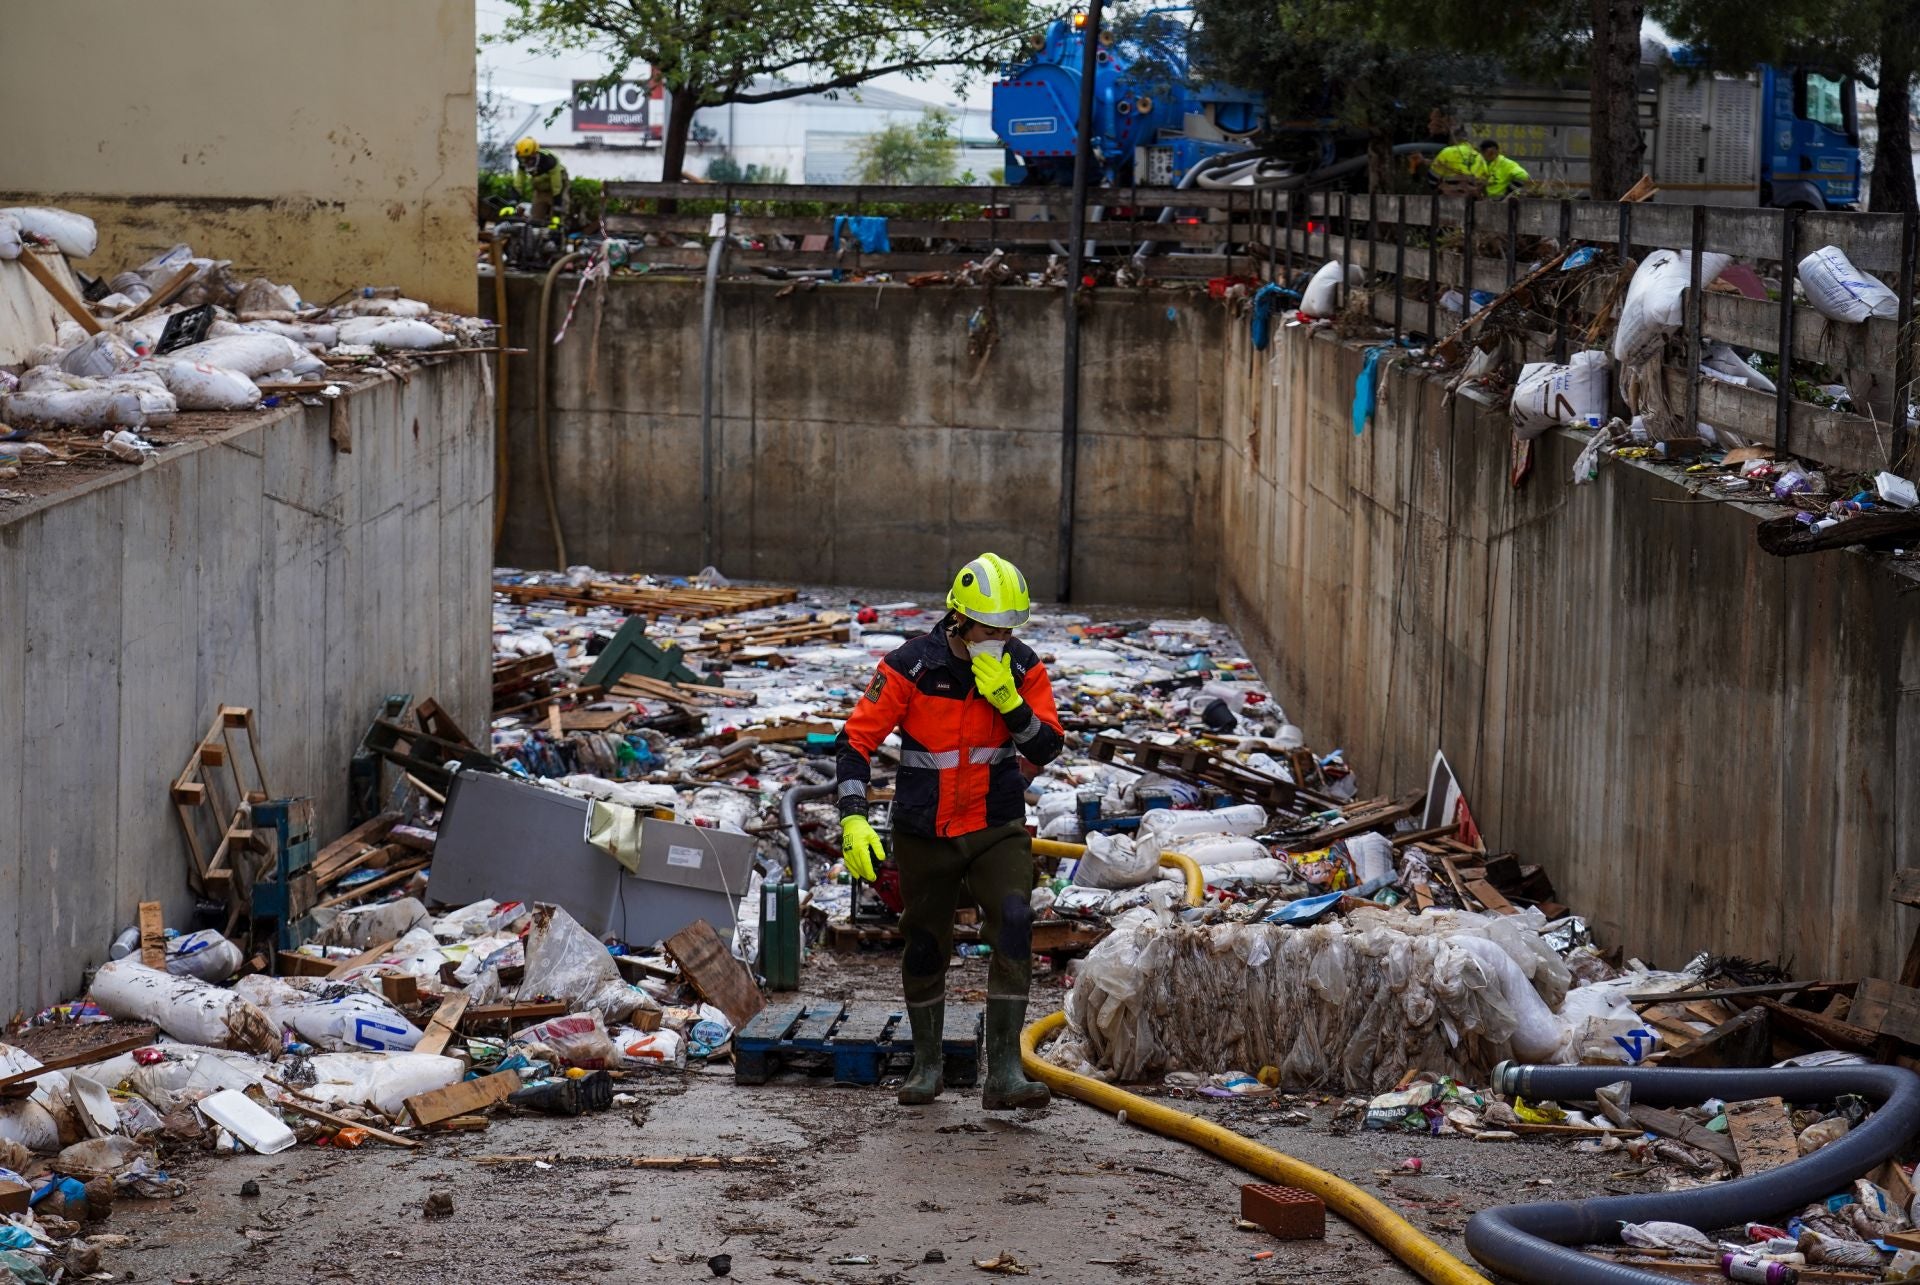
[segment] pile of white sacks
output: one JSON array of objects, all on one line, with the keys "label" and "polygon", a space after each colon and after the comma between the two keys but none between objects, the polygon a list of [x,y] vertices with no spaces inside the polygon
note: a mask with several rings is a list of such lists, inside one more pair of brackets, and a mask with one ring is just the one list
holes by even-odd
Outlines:
[{"label": "pile of white sacks", "polygon": [[[162,425],[181,412],[248,410],[261,404],[260,381],[293,382],[325,379],[327,356],[373,356],[385,352],[422,352],[476,343],[489,322],[434,312],[425,302],[399,297],[397,290],[368,288],[320,307],[303,301],[295,288],[260,278],[245,282],[231,275],[231,261],[202,258],[184,243],[106,280],[107,293],[89,305],[103,329],[91,335],[76,320],[61,320],[53,341],[34,348],[18,378],[0,370],[0,421],[15,425],[108,430]],[[55,208],[0,208],[0,260],[18,258],[32,244],[55,246],[70,259],[86,259],[98,247],[92,220]],[[215,312],[203,340],[162,354],[157,350],[172,315],[209,304]],[[189,268],[194,272],[185,288],[170,303],[139,316],[131,315]]]}]

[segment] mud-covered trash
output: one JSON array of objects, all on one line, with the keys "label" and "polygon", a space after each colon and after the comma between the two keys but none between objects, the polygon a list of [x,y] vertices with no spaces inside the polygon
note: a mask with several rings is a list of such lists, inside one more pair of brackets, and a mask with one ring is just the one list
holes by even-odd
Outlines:
[{"label": "mud-covered trash", "polygon": [[108,1016],[153,1023],[174,1039],[185,1043],[265,1054],[279,1048],[278,1030],[262,1011],[233,992],[190,977],[178,977],[147,967],[130,957],[108,962],[97,971],[91,991],[92,998]]},{"label": "mud-covered trash", "polygon": [[451,1216],[454,1211],[454,1202],[450,1192],[438,1191],[429,1194],[423,1202],[423,1216],[428,1219],[438,1219]]}]

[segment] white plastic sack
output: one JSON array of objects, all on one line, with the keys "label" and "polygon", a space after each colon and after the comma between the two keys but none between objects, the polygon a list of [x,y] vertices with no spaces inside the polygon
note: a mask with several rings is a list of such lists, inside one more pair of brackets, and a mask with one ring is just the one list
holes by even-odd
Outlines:
[{"label": "white plastic sack", "polygon": [[139,359],[137,355],[115,332],[103,330],[66,352],[58,366],[68,374],[91,378],[104,378],[133,368]]},{"label": "white plastic sack", "polygon": [[1156,837],[1168,840],[1185,836],[1207,834],[1256,835],[1267,826],[1266,810],[1258,805],[1244,804],[1208,811],[1157,808],[1143,813],[1137,833],[1139,838]]},{"label": "white plastic sack", "polygon": [[169,355],[177,361],[204,364],[233,370],[255,379],[280,370],[291,369],[299,372],[320,370],[325,367],[305,349],[284,336],[260,331],[251,331],[206,340],[177,350]]},{"label": "white plastic sack", "polygon": [[1391,876],[1395,873],[1393,846],[1390,837],[1376,832],[1367,832],[1346,838],[1346,850],[1354,865],[1356,877],[1361,885],[1379,878]]},{"label": "white plastic sack", "polygon": [[59,377],[37,379],[30,388],[24,376],[20,390],[5,397],[2,417],[10,421],[29,421],[58,427],[97,429],[168,422],[177,413],[178,405],[162,385],[141,382],[131,376],[121,376],[109,382],[64,374],[55,367],[42,365],[34,367],[34,373]]},{"label": "white plastic sack", "polygon": [[337,307],[332,311],[337,315],[343,316],[385,318],[424,318],[431,314],[431,307],[425,302],[415,299],[377,297],[373,298],[357,297]]},{"label": "white plastic sack", "polygon": [[338,327],[331,324],[303,322],[287,322],[269,319],[255,319],[247,321],[241,329],[279,335],[310,349],[322,349],[331,348],[339,342]]},{"label": "white plastic sack", "polygon": [[1573,354],[1568,364],[1528,363],[1523,367],[1511,398],[1510,415],[1516,435],[1525,440],[1535,439],[1552,427],[1587,425],[1590,416],[1606,418],[1608,355],[1599,350],[1586,350]]},{"label": "white plastic sack", "polygon": [[1096,832],[1087,835],[1086,852],[1079,858],[1072,881],[1079,886],[1109,889],[1131,888],[1155,878],[1158,867],[1158,851],[1142,856],[1137,852],[1134,842],[1126,837]]},{"label": "white plastic sack", "polygon": [[405,1099],[456,1083],[465,1075],[465,1064],[457,1058],[409,1052],[380,1054],[355,1052],[322,1054],[282,1065],[281,1073],[311,1071],[316,1080],[311,1085],[288,1077],[302,1092],[322,1102],[342,1106],[371,1106],[392,1116],[403,1111]]},{"label": "white plastic sack", "polygon": [[1267,847],[1254,839],[1239,835],[1223,834],[1201,834],[1170,837],[1149,836],[1135,842],[1136,857],[1142,860],[1151,859],[1156,867],[1163,854],[1184,854],[1203,866],[1218,865],[1259,860],[1271,856]]},{"label": "white plastic sack", "polygon": [[1719,341],[1709,340],[1703,346],[1701,369],[1703,375],[1716,380],[1746,386],[1767,394],[1775,394],[1777,386],[1770,378],[1743,359],[1728,345]]},{"label": "white plastic sack", "polygon": [[1858,324],[1870,318],[1896,319],[1898,315],[1898,295],[1883,283],[1856,268],[1840,248],[1830,245],[1817,250],[1803,258],[1798,265],[1798,278],[1814,308],[1830,319]]},{"label": "white plastic sack", "polygon": [[327,979],[280,979],[258,974],[241,979],[234,987],[235,992],[261,1009],[279,1027],[291,1029],[305,1042],[329,1051],[367,1050],[401,1052],[412,1050],[424,1034],[386,999],[351,984]]},{"label": "white plastic sack", "polygon": [[144,966],[131,956],[106,963],[96,973],[90,995],[109,1017],[156,1023],[169,1036],[187,1043],[265,1053],[278,1048],[277,1031],[264,1013],[234,992],[189,977],[178,977]]},{"label": "white plastic sack", "polygon": [[[1613,341],[1612,356],[1623,365],[1638,362],[1656,351],[1667,335],[1678,330],[1684,322],[1684,302],[1691,275],[1691,252],[1659,250],[1648,256],[1637,268],[1630,284]],[[1701,284],[1704,289],[1732,263],[1732,255],[1704,253],[1701,262]]]},{"label": "white plastic sack", "polygon": [[612,1068],[620,1062],[622,1056],[610,1037],[601,1014],[597,1011],[565,1015],[513,1032],[510,1037],[513,1043],[539,1045],[551,1050],[555,1058],[566,1066],[590,1070]]},{"label": "white plastic sack", "polygon": [[0,210],[0,215],[11,215],[25,232],[54,242],[63,254],[70,258],[80,259],[89,257],[97,247],[98,236],[94,221],[83,215],[52,207],[10,207]]},{"label": "white plastic sack", "polygon": [[416,926],[424,926],[431,918],[424,905],[416,898],[404,897],[393,901],[344,910],[319,934],[318,943],[324,946],[345,946],[357,951],[364,951],[382,943],[395,942]]},{"label": "white plastic sack", "polygon": [[370,317],[348,319],[338,324],[339,343],[400,350],[424,350],[447,346],[453,342],[452,336],[421,320]]},{"label": "white plastic sack", "polygon": [[539,902],[534,908],[526,948],[526,967],[518,993],[523,998],[545,995],[570,1003],[576,1011],[592,1010],[617,1023],[640,1007],[654,1007],[649,997],[623,980],[606,947],[560,907]]},{"label": "white plastic sack", "polygon": [[300,306],[298,291],[289,286],[278,285],[267,278],[255,278],[242,288],[235,302],[234,311],[243,317],[250,314],[279,312],[296,312]]},{"label": "white plastic sack", "polygon": [[0,213],[0,261],[17,260],[24,250],[21,234],[21,226],[17,218],[10,214]]},{"label": "white plastic sack", "polygon": [[252,379],[238,371],[204,363],[164,359],[155,365],[180,408],[187,411],[233,411],[249,409],[259,405],[262,395]]},{"label": "white plastic sack", "polygon": [[224,982],[239,970],[244,961],[242,950],[216,930],[208,929],[175,938],[166,944],[166,968],[169,973],[212,983]]},{"label": "white plastic sack", "polygon": [[[1328,262],[1315,272],[1302,296],[1300,311],[1310,317],[1329,318],[1335,316],[1337,288],[1342,276],[1342,264],[1337,260]],[[1350,286],[1364,285],[1365,271],[1356,266],[1346,272],[1346,283]]]}]

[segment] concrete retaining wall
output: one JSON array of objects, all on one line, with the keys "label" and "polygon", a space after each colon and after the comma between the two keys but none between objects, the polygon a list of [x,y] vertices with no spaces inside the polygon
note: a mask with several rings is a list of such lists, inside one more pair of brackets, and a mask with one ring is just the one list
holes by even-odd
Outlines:
[{"label": "concrete retaining wall", "polygon": [[222,702],[255,708],[267,783],[275,794],[316,796],[323,836],[345,829],[348,758],[386,692],[435,696],[471,729],[485,727],[489,703],[492,417],[477,358],[462,358],[352,395],[353,452],[340,455],[329,442],[327,411],[294,407],[173,449],[149,467],[112,474],[40,503],[0,506],[0,982],[0,1015],[72,995],[144,898],[163,901],[176,925],[190,911],[189,859],[167,790]]},{"label": "concrete retaining wall", "polygon": [[[919,589],[945,584],[964,559],[989,548],[1016,561],[1041,596],[1054,590],[1059,493],[1061,304],[1056,292],[826,285],[780,298],[778,284],[733,282],[720,286],[716,562],[729,576]],[[1214,600],[1210,567],[1216,550],[1220,351],[1226,316],[1205,297],[1100,295],[1083,325],[1084,376],[1074,579],[1080,600],[1201,607]],[[594,296],[585,297],[550,372],[553,474],[569,561],[613,569],[689,572],[700,567],[700,281],[661,277],[614,280],[596,327]],[[555,565],[535,446],[532,356],[513,360],[509,519],[500,560],[529,568]],[[538,278],[512,277],[509,305],[512,341],[527,348],[540,293]],[[1000,340],[984,363],[968,356],[969,317],[991,305]],[[563,277],[551,305],[556,328],[576,282]]]},{"label": "concrete retaining wall", "polygon": [[1533,478],[1517,491],[1508,484],[1510,434],[1503,414],[1463,400],[1444,407],[1436,382],[1391,373],[1373,427],[1356,439],[1348,419],[1361,353],[1293,329],[1256,355],[1238,330],[1226,377],[1220,590],[1223,606],[1291,715],[1321,744],[1345,746],[1370,789],[1406,789],[1423,783],[1435,748],[1445,748],[1490,844],[1545,864],[1566,902],[1590,917],[1603,941],[1674,967],[1702,949],[1783,960],[1801,977],[1897,976],[1916,918],[1885,899],[1893,870],[1910,862],[1920,795],[1906,784],[1920,741],[1920,604],[1912,574],[1852,553],[1777,559],[1757,550],[1751,513],[1720,503],[1692,503],[1683,488],[1649,468],[1609,463],[1594,486],[1570,485],[1579,440],[1564,432],[1541,440]]}]

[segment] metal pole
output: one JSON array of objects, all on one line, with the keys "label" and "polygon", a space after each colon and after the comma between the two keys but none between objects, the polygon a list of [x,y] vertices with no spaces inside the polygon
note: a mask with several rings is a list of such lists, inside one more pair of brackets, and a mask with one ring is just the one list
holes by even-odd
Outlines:
[{"label": "metal pole", "polygon": [[1510,199],[1506,201],[1507,209],[1507,227],[1505,257],[1506,277],[1506,286],[1511,289],[1517,278],[1517,248],[1519,205],[1517,199]]},{"label": "metal pole", "polygon": [[1706,243],[1707,206],[1695,205],[1692,211],[1689,289],[1686,308],[1687,346],[1686,426],[1690,434],[1699,423],[1700,404],[1700,366],[1702,351],[1703,268],[1702,261]]},{"label": "metal pole", "polygon": [[[1563,292],[1556,310],[1556,328],[1554,358],[1556,363],[1564,364],[1567,360],[1568,342],[1566,320],[1567,305]],[[1572,204],[1570,200],[1562,199],[1559,204],[1559,216],[1558,249],[1565,252],[1571,244]]]},{"label": "metal pole", "polygon": [[1280,282],[1280,252],[1279,193],[1267,193],[1269,203],[1268,280],[1271,284]]},{"label": "metal pole", "polygon": [[725,193],[721,232],[711,243],[703,294],[701,365],[701,475],[702,566],[715,566],[715,475],[717,451],[714,439],[713,412],[716,357],[715,330],[717,311],[717,283],[726,254],[732,204],[729,186]]},{"label": "metal pole", "polygon": [[1294,213],[1291,188],[1283,192],[1285,207],[1285,227],[1283,248],[1285,277],[1283,284],[1291,286],[1293,275],[1293,250],[1292,235],[1294,227]]},{"label": "metal pole", "polygon": [[1353,265],[1352,253],[1353,247],[1351,205],[1351,192],[1343,190],[1341,196],[1341,216],[1343,224],[1343,248],[1341,264],[1342,270],[1337,283],[1337,296],[1340,308],[1344,309],[1347,299],[1347,285],[1348,275]]},{"label": "metal pole", "polygon": [[1080,354],[1079,297],[1083,272],[1085,207],[1092,166],[1091,132],[1102,0],[1091,0],[1086,9],[1086,23],[1080,34],[1083,41],[1071,207],[1063,344],[1063,361],[1061,486],[1058,531],[1057,597],[1063,602],[1071,600],[1079,403]]},{"label": "metal pole", "polygon": [[1774,444],[1775,451],[1784,454],[1787,450],[1791,417],[1793,373],[1794,285],[1797,261],[1799,210],[1790,208],[1782,211],[1779,328],[1779,367],[1777,375]]},{"label": "metal pole", "polygon": [[1461,293],[1462,293],[1461,317],[1463,321],[1473,314],[1474,244],[1476,233],[1476,199],[1469,193],[1465,198],[1463,224]]},{"label": "metal pole", "polygon": [[1892,471],[1910,478],[1914,477],[1908,409],[1914,376],[1913,297],[1915,287],[1917,240],[1920,235],[1920,217],[1908,212],[1903,220],[1899,282],[1893,409],[1894,419]]},{"label": "metal pole", "polygon": [[1426,280],[1427,292],[1426,327],[1425,334],[1430,344],[1434,340],[1436,332],[1436,314],[1437,300],[1435,290],[1440,281],[1438,261],[1439,198],[1436,194],[1429,197],[1429,208],[1427,254],[1428,263]]}]

